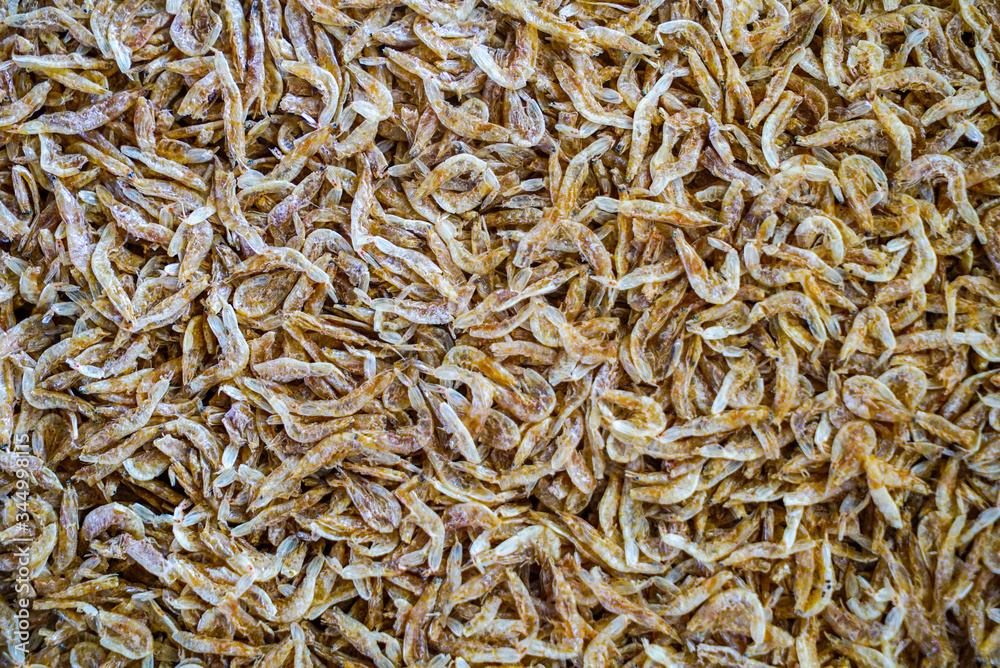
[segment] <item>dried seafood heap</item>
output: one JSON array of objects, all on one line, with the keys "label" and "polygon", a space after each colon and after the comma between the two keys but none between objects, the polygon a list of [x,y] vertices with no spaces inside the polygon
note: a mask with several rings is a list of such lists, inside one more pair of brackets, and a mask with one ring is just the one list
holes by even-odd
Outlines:
[{"label": "dried seafood heap", "polygon": [[508,0],[86,0],[10,1],[1,10],[0,290],[0,472],[3,665],[87,668],[532,665],[537,666],[934,666],[1000,663],[1000,340],[1000,127],[1000,8],[989,0],[923,4],[837,2]]}]

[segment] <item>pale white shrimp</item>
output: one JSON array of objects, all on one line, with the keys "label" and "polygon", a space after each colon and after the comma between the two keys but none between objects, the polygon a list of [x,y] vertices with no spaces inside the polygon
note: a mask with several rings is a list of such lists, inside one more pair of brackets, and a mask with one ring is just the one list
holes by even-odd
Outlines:
[{"label": "pale white shrimp", "polygon": [[961,162],[948,155],[923,155],[902,166],[895,176],[900,189],[908,189],[927,179],[942,178],[946,181],[948,196],[955,204],[962,219],[976,230],[980,243],[987,243],[978,215],[968,199],[964,167]]},{"label": "pale white shrimp", "polygon": [[780,313],[791,312],[807,321],[811,334],[821,341],[825,341],[827,337],[825,325],[817,306],[811,298],[800,292],[787,290],[771,296],[756,304],[751,311],[750,320],[755,323]]},{"label": "pale white shrimp", "polygon": [[512,90],[522,89],[526,84],[524,74],[513,69],[502,68],[487,48],[480,44],[476,44],[469,51],[469,55],[480,69],[493,81],[499,86]]},{"label": "pale white shrimp", "polygon": [[813,215],[802,221],[796,228],[795,237],[799,244],[805,247],[810,247],[821,234],[827,243],[825,247],[829,258],[828,262],[834,267],[838,266],[844,261],[845,251],[843,236],[838,226],[828,217],[821,215]]},{"label": "pale white shrimp", "polygon": [[[838,170],[838,176],[843,189],[845,198],[855,216],[862,228],[869,232],[874,229],[873,216],[870,209],[888,197],[888,187],[885,173],[872,159],[862,155],[851,155],[842,160]],[[870,193],[867,184],[869,180],[874,186],[874,191]]]},{"label": "pale white shrimp", "polygon": [[914,257],[912,265],[906,278],[893,280],[881,288],[876,295],[876,303],[880,305],[890,303],[910,294],[927,284],[933,276],[937,268],[937,255],[924,229],[922,220],[917,216],[908,231],[912,239],[911,251]]},{"label": "pale white shrimp", "polygon": [[985,92],[977,87],[964,89],[955,94],[940,101],[929,108],[920,119],[923,125],[928,126],[952,114],[958,113],[969,112],[987,102],[987,96]]},{"label": "pale white shrimp", "polygon": [[390,117],[393,112],[393,100],[391,92],[388,86],[376,77],[363,70],[357,63],[348,64],[348,69],[360,88],[364,91],[368,99],[364,101],[356,100],[350,105],[357,113],[368,120],[381,121]]},{"label": "pale white shrimp", "polygon": [[877,95],[874,99],[873,110],[877,119],[887,134],[896,146],[901,164],[908,164],[912,158],[912,144],[911,129],[904,123],[899,118],[889,103],[885,101],[882,97]]},{"label": "pale white shrimp", "polygon": [[723,304],[734,298],[740,287],[740,265],[738,252],[728,244],[712,237],[707,237],[707,243],[714,248],[726,252],[726,258],[716,277],[710,274],[704,261],[687,242],[681,230],[674,230],[673,237],[677,250],[692,288],[705,301],[715,304]]},{"label": "pale white shrimp", "polygon": [[861,345],[867,336],[872,335],[876,336],[882,344],[885,350],[878,360],[877,365],[883,364],[895,351],[896,343],[889,319],[884,310],[876,305],[864,309],[856,315],[850,330],[845,338],[838,357],[841,362],[848,360]]},{"label": "pale white shrimp", "polygon": [[840,183],[835,173],[828,168],[817,164],[794,164],[786,166],[787,161],[780,166],[781,170],[770,179],[766,185],[763,193],[757,197],[748,214],[749,220],[754,223],[759,223],[779,209],[785,202],[794,188],[805,181],[819,181],[828,183],[838,201],[844,199]]},{"label": "pale white shrimp", "polygon": [[280,62],[281,69],[308,82],[320,91],[324,103],[324,107],[317,120],[319,127],[327,126],[336,117],[340,98],[340,86],[337,79],[332,72],[315,64],[288,60]]},{"label": "pale white shrimp", "polygon": [[423,198],[433,192],[452,179],[463,174],[470,173],[474,176],[485,175],[487,181],[495,190],[499,190],[500,186],[494,173],[484,161],[474,155],[466,154],[459,154],[449,158],[434,168],[431,172],[426,175],[417,190],[413,194],[414,198]]},{"label": "pale white shrimp", "polygon": [[820,275],[826,281],[835,285],[842,285],[843,281],[839,273],[829,266],[814,252],[785,244],[768,244],[762,249],[766,254],[795,262],[808,268]]},{"label": "pale white shrimp", "polygon": [[674,80],[680,73],[674,69],[668,69],[654,84],[646,95],[639,101],[634,113],[634,119],[627,171],[627,180],[632,181],[638,173],[648,147],[653,118],[660,102],[660,98],[668,91]]},{"label": "pale white shrimp", "polygon": [[957,312],[957,297],[959,290],[965,289],[992,302],[995,306],[1000,305],[1000,287],[992,280],[986,277],[968,276],[960,276],[948,284],[945,293],[945,298],[948,320],[947,331],[951,334],[955,331]]},{"label": "pale white shrimp", "polygon": [[657,25],[654,35],[659,44],[663,44],[662,36],[680,36],[695,47],[716,80],[722,80],[724,74],[721,60],[708,32],[702,25],[690,20],[674,20]]},{"label": "pale white shrimp", "polygon": [[769,167],[776,169],[780,162],[776,140],[778,135],[782,133],[801,102],[802,97],[790,91],[786,91],[781,94],[778,103],[772,112],[768,116],[761,131],[761,148]]}]

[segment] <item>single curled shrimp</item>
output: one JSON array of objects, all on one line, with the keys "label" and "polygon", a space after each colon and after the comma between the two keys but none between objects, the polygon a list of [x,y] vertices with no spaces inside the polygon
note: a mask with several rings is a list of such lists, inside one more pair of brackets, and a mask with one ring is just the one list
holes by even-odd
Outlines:
[{"label": "single curled shrimp", "polygon": [[759,322],[764,319],[782,313],[790,312],[800,317],[806,321],[813,336],[820,341],[827,341],[826,329],[818,307],[810,297],[801,292],[787,290],[771,296],[755,305],[751,311],[750,318],[753,323]]},{"label": "single curled shrimp", "polygon": [[980,243],[985,243],[986,239],[978,215],[969,201],[966,186],[964,165],[949,155],[922,155],[902,167],[896,174],[897,187],[902,190],[909,189],[925,179],[943,178],[946,183],[948,196],[954,203],[961,218],[976,230]]},{"label": "single curled shrimp", "polygon": [[862,345],[867,336],[876,336],[885,349],[876,364],[881,367],[895,351],[896,342],[888,316],[883,309],[877,306],[871,306],[861,311],[855,318],[848,334],[845,338],[838,357],[839,361],[843,362],[849,359]]},{"label": "single curled shrimp", "polygon": [[692,289],[705,301],[715,304],[724,304],[734,298],[740,288],[740,265],[738,251],[719,239],[708,237],[707,242],[710,246],[726,253],[726,258],[716,277],[710,274],[704,261],[686,240],[682,231],[676,229],[673,234],[674,241]]}]

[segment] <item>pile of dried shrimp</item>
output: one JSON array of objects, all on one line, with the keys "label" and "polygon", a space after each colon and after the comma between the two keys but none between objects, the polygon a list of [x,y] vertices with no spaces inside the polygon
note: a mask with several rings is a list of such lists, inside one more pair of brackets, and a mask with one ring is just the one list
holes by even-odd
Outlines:
[{"label": "pile of dried shrimp", "polygon": [[8,0],[0,10],[0,484],[0,666],[231,668],[549,666],[876,667],[1000,664],[1000,71],[1000,6],[991,1],[622,0]]}]

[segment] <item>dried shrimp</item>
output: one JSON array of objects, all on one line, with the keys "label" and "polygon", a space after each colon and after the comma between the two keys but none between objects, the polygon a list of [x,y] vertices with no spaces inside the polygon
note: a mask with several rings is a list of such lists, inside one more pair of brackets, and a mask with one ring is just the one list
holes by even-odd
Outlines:
[{"label": "dried shrimp", "polygon": [[1000,665],[1000,8],[988,0],[677,0],[8,0],[0,13],[0,668],[198,668],[562,666],[797,668]]}]

